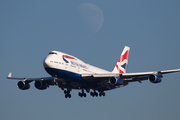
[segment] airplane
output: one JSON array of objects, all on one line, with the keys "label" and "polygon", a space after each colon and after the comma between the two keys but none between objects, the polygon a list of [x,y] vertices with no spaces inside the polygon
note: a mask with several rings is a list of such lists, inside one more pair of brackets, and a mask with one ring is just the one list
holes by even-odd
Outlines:
[{"label": "airplane", "polygon": [[71,98],[71,93],[72,89],[78,90],[82,90],[77,94],[81,97],[86,97],[86,95],[85,91],[91,95],[93,97],[101,96],[105,96],[105,91],[111,90],[125,86],[132,82],[136,82],[137,81],[141,83],[141,82],[145,80],[149,80],[152,83],[160,83],[162,80],[163,74],[171,73],[180,71],[180,69],[167,70],[157,71],[148,72],[126,73],[130,49],[130,47],[126,46],[125,46],[113,70],[112,71],[108,71],[91,65],[85,63],[79,59],[75,57],[68,54],[57,51],[51,51],[45,59],[44,58],[43,64],[44,68],[49,75],[51,75],[50,77],[28,78],[24,78],[12,77],[12,73],[10,72],[7,77],[7,79],[13,79],[20,80],[17,84],[18,88],[22,90],[26,90],[30,88],[30,83],[34,81],[34,87],[40,90],[44,90],[52,86],[56,85],[64,91],[65,97],[66,98]]}]

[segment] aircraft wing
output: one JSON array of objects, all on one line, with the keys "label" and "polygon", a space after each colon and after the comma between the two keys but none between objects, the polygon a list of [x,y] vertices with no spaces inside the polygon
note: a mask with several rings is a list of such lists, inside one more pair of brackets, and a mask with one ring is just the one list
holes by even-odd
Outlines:
[{"label": "aircraft wing", "polygon": [[48,81],[54,80],[54,77],[48,77],[34,78],[24,78],[12,77],[12,73],[9,73],[7,77],[7,79],[11,79],[22,80],[29,82],[40,80],[46,80],[44,81],[50,80]]},{"label": "aircraft wing", "polygon": [[130,73],[126,73],[120,74],[116,73],[100,74],[82,74],[82,77],[86,80],[92,81],[90,80],[94,79],[95,80],[94,83],[97,79],[97,81],[103,80],[101,79],[107,80],[109,78],[114,77],[118,77],[123,80],[125,80],[129,82],[139,81],[139,82],[143,80],[148,80],[149,75],[155,74],[159,76],[159,77],[163,77],[162,75],[164,74],[176,72],[180,72],[180,69],[175,69],[171,70],[164,70],[160,71],[144,72]]},{"label": "aircraft wing", "polygon": [[169,70],[157,71],[149,72],[145,72],[131,73],[126,73],[122,74],[122,77],[129,78],[139,76],[145,76],[153,74],[156,74],[160,76],[164,74],[176,72],[180,72],[180,69],[172,69],[174,70]]}]

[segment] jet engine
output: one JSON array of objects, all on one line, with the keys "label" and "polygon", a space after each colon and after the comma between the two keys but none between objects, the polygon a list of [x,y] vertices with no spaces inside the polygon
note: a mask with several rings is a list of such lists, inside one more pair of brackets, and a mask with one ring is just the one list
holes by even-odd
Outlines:
[{"label": "jet engine", "polygon": [[109,83],[112,85],[122,85],[123,84],[122,80],[117,77],[112,77],[109,79]]},{"label": "jet engine", "polygon": [[47,88],[47,84],[44,82],[40,80],[39,81],[35,81],[34,85],[37,89],[42,90],[48,89]]},{"label": "jet engine", "polygon": [[30,88],[30,87],[29,83],[28,83],[24,81],[19,81],[17,84],[18,88],[22,90],[26,90]]},{"label": "jet engine", "polygon": [[162,80],[160,76],[153,74],[149,76],[149,81],[153,83],[160,83]]}]

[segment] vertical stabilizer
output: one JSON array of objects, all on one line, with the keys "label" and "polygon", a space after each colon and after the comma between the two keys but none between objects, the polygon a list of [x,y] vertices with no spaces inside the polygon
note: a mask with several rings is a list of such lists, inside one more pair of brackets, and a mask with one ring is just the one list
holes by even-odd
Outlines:
[{"label": "vertical stabilizer", "polygon": [[128,65],[128,60],[130,48],[131,47],[125,46],[122,53],[121,54],[121,55],[118,60],[112,72],[114,73],[118,73],[123,74],[121,73],[126,73],[127,63]]}]

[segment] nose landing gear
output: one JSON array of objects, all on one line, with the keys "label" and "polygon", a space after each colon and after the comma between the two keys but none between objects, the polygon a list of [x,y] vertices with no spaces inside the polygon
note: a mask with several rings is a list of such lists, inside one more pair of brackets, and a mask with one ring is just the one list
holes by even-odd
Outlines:
[{"label": "nose landing gear", "polygon": [[68,90],[64,90],[65,98],[69,98],[67,97],[71,98],[70,90],[66,89]]}]

